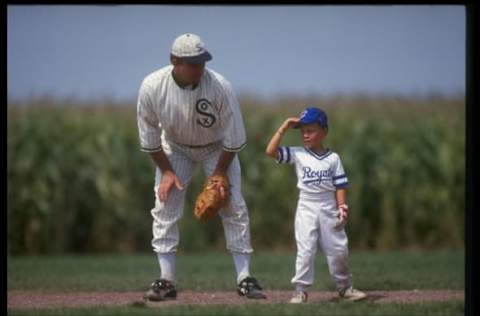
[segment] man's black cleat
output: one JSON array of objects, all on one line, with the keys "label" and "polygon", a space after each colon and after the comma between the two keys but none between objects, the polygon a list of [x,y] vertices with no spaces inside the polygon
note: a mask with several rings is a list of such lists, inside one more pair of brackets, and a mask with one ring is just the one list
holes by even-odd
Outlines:
[{"label": "man's black cleat", "polygon": [[240,296],[244,296],[250,299],[266,299],[266,295],[262,293],[262,288],[258,283],[258,282],[255,278],[251,277],[246,277],[239,283],[237,287],[237,291]]},{"label": "man's black cleat", "polygon": [[152,283],[150,288],[144,295],[144,300],[155,301],[162,301],[167,300],[176,299],[177,293],[175,286],[172,282],[164,279],[158,279]]}]

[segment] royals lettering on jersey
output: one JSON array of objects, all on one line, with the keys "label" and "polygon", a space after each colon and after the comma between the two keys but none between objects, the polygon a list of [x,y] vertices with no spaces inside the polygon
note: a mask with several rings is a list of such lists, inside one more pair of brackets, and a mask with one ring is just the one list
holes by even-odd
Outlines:
[{"label": "royals lettering on jersey", "polygon": [[161,134],[164,133],[164,138],[183,145],[199,146],[221,141],[225,150],[235,152],[240,151],[246,144],[246,137],[243,120],[238,101],[234,94],[230,84],[224,77],[210,69],[206,68],[200,82],[196,87],[182,88],[176,83],[172,76],[173,66],[171,65],[160,69],[147,76],[143,81],[139,93],[137,108],[137,119],[141,149],[142,151],[153,152],[161,149]]},{"label": "royals lettering on jersey", "polygon": [[278,152],[278,157],[277,162],[294,164],[296,173],[298,179],[297,186],[300,190],[309,193],[333,192],[338,188],[344,188],[348,186],[348,179],[346,175],[340,158],[338,154],[328,149],[323,153],[319,154],[305,147],[279,147]]}]

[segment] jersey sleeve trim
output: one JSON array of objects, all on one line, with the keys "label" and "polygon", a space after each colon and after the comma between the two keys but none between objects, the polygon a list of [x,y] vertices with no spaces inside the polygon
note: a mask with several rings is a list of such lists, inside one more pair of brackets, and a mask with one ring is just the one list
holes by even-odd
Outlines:
[{"label": "jersey sleeve trim", "polygon": [[348,181],[337,185],[335,183],[334,186],[338,189],[345,188],[349,187],[349,183]]},{"label": "jersey sleeve trim", "polygon": [[286,160],[285,162],[288,163],[291,161],[291,156],[290,149],[289,147],[285,147],[287,155]]},{"label": "jersey sleeve trim", "polygon": [[280,146],[277,150],[278,155],[277,159],[277,163],[283,163],[283,148],[281,147]]},{"label": "jersey sleeve trim", "polygon": [[292,154],[290,148],[291,147],[281,146],[277,148],[277,163],[290,163],[292,158]]},{"label": "jersey sleeve trim", "polygon": [[346,175],[342,175],[336,179],[333,176],[333,185],[337,187],[340,186],[347,184],[348,186],[348,179]]}]

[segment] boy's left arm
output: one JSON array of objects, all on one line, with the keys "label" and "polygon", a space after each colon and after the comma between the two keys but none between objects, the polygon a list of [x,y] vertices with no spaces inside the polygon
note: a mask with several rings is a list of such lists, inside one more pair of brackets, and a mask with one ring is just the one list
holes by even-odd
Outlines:
[{"label": "boy's left arm", "polygon": [[336,195],[337,207],[338,207],[343,204],[346,204],[346,189],[342,188],[338,188],[337,190],[336,188]]},{"label": "boy's left arm", "polygon": [[335,193],[338,213],[337,214],[338,219],[334,227],[334,228],[339,229],[343,228],[346,225],[348,217],[348,206],[346,203],[346,189],[342,188],[338,188]]}]

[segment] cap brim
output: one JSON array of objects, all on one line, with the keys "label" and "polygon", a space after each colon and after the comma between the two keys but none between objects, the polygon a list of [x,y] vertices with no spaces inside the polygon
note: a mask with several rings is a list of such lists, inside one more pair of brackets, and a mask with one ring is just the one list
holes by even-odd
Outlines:
[{"label": "cap brim", "polygon": [[212,58],[211,54],[207,51],[203,51],[205,52],[201,54],[196,56],[188,57],[180,57],[180,59],[190,64],[199,64],[204,63],[211,60]]},{"label": "cap brim", "polygon": [[292,127],[295,129],[297,129],[304,125],[315,123],[319,123],[321,127],[326,128],[326,126],[321,125],[319,122],[315,121],[310,122],[308,121],[301,121],[299,122],[295,125]]},{"label": "cap brim", "polygon": [[300,120],[293,128],[297,129],[301,127],[303,125],[314,123],[315,123],[315,121],[311,122],[307,121],[303,120],[305,121]]}]

